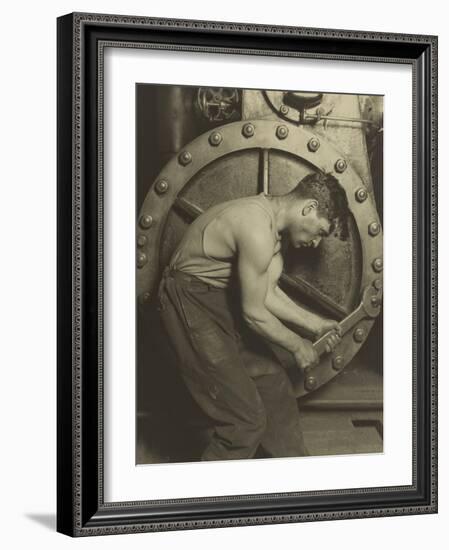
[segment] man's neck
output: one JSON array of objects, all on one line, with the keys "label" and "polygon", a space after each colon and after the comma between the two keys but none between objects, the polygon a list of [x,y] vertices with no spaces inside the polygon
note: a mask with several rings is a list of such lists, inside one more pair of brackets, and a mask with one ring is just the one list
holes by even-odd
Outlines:
[{"label": "man's neck", "polygon": [[287,210],[285,201],[282,196],[276,196],[265,194],[265,196],[268,200],[273,211],[277,230],[280,235],[281,235],[286,226],[286,210]]}]

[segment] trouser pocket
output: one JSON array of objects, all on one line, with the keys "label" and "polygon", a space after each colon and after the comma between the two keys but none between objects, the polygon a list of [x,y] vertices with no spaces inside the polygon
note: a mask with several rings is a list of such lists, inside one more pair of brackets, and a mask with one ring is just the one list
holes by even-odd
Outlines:
[{"label": "trouser pocket", "polygon": [[232,346],[229,337],[216,325],[210,321],[209,324],[202,327],[191,330],[190,335],[193,347],[208,369],[214,371],[221,366],[226,368],[226,363],[232,360],[232,354],[234,346]]}]

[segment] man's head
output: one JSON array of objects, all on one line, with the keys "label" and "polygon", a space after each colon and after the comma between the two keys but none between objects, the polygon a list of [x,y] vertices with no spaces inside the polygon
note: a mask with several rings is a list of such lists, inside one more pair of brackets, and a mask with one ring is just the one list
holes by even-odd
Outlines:
[{"label": "man's head", "polygon": [[317,247],[322,238],[334,233],[338,235],[341,240],[346,240],[348,233],[348,223],[349,209],[346,194],[336,178],[330,173],[317,172],[309,174],[298,183],[295,188],[284,196],[287,205],[286,218],[286,229],[289,234],[291,243],[295,248],[304,247]]}]

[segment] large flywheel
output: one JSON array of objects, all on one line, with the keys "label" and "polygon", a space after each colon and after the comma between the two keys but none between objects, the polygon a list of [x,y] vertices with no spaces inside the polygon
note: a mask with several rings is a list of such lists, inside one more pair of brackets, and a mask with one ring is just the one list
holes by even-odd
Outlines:
[{"label": "large flywheel", "polygon": [[299,397],[314,391],[341,372],[363,345],[380,311],[382,284],[382,228],[371,191],[345,156],[321,135],[287,121],[257,119],[229,123],[205,133],[193,140],[166,164],[148,191],[139,213],[137,233],[137,290],[139,302],[143,305],[151,300],[159,282],[161,272],[191,221],[212,205],[238,197],[254,195],[262,191],[276,195],[289,192],[304,175],[314,171],[333,172],[344,188],[352,215],[348,240],[344,242],[335,237],[325,238],[317,249],[288,249],[284,251],[284,270],[280,284],[293,300],[327,317],[340,321],[344,332],[341,343],[331,354],[321,350],[320,365],[305,374],[292,367],[292,356],[277,347],[275,352],[287,368]]}]

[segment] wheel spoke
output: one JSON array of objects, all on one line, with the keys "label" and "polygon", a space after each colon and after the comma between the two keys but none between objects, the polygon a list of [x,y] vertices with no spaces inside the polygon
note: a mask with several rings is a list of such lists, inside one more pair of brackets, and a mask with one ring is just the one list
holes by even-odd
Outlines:
[{"label": "wheel spoke", "polygon": [[313,286],[305,280],[297,275],[293,277],[283,272],[280,279],[282,285],[289,290],[313,300],[316,303],[332,317],[335,320],[339,321],[346,317],[350,312]]},{"label": "wheel spoke", "polygon": [[203,212],[203,210],[183,197],[177,197],[174,202],[173,207],[178,211],[187,216],[187,217],[191,222]]},{"label": "wheel spoke", "polygon": [[263,148],[261,149],[260,162],[259,188],[262,191],[266,194],[269,194],[269,149]]}]

